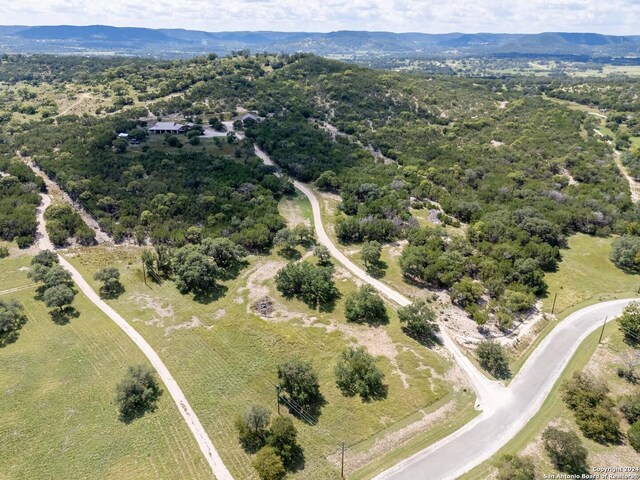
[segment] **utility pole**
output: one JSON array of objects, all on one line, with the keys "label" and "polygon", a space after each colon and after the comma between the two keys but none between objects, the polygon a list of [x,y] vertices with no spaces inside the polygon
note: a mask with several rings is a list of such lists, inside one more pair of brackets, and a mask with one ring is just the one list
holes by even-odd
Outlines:
[{"label": "utility pole", "polygon": [[344,465],[345,447],[345,443],[346,442],[342,441],[341,446],[341,478],[343,479],[345,478],[344,473]]},{"label": "utility pole", "polygon": [[605,317],[602,328],[599,339],[598,343],[600,344],[603,336],[604,330],[605,327],[607,322],[608,317],[609,316]]},{"label": "utility pole", "polygon": [[280,414],[280,402],[279,391],[280,387],[278,386],[275,387],[276,392],[276,396],[277,412],[279,416]]},{"label": "utility pole", "polygon": [[554,298],[552,308],[552,315],[554,314],[556,302],[558,294],[556,291]]},{"label": "utility pole", "polygon": [[145,265],[144,261],[142,261],[143,273],[143,277],[145,285],[147,285],[146,276],[146,272]]}]

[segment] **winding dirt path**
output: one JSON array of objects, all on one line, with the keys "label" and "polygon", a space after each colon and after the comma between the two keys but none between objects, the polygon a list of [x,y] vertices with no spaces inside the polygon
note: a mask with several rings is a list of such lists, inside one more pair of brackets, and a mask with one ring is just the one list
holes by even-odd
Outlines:
[{"label": "winding dirt path", "polygon": [[[221,459],[206,431],[174,378],[159,356],[143,337],[121,316],[112,308],[102,300],[81,275],[65,258],[58,254],[60,264],[70,272],[74,281],[85,296],[118,325],[145,355],[158,374],[182,415],[207,461],[216,479],[221,480],[233,480],[233,478]],[[55,251],[46,231],[44,216],[44,212],[51,202],[49,195],[41,194],[42,202],[37,212],[38,226],[37,236],[39,249]]]}]

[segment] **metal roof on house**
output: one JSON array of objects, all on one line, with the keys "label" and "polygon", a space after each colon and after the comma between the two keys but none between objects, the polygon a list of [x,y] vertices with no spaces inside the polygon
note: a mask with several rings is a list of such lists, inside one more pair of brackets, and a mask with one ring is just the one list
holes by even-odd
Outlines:
[{"label": "metal roof on house", "polygon": [[185,127],[185,125],[180,124],[173,122],[158,122],[158,123],[149,129],[150,130],[180,130],[180,129]]}]

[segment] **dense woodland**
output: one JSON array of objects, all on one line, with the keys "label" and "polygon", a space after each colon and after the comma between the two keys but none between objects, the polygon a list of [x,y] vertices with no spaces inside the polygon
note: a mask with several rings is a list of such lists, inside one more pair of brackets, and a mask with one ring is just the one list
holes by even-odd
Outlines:
[{"label": "dense woodland", "polygon": [[[630,202],[628,187],[615,166],[609,147],[594,134],[592,117],[548,100],[544,95],[635,113],[634,81],[613,88],[611,82],[504,78],[461,78],[444,75],[423,75],[374,70],[308,55],[252,55],[242,52],[226,58],[207,57],[171,62],[104,59],[97,63],[53,57],[4,57],[0,64],[2,133],[5,168],[17,168],[11,158],[17,149],[29,156],[100,221],[100,225],[118,241],[127,238],[179,247],[191,241],[195,227],[199,237],[227,237],[251,251],[267,250],[284,223],[277,210],[278,199],[293,188],[288,181],[279,179],[253,155],[253,141],[266,151],[290,176],[341,196],[340,214],[335,220],[335,233],[342,242],[410,240],[399,262],[408,281],[452,289],[452,300],[468,310],[480,324],[494,316],[505,328],[545,293],[544,272],[556,269],[568,236],[577,232],[603,236],[625,233],[640,215]],[[246,125],[247,140],[228,139],[209,149],[192,138],[151,141],[140,135],[143,144],[131,146],[116,137],[119,131],[139,135],[151,113],[159,118],[177,113],[197,124],[232,118],[238,105],[257,112],[266,120]],[[86,114],[51,117],[39,111],[37,90],[48,82],[75,88],[109,102]],[[37,202],[35,180],[26,174],[6,181],[9,201],[31,213]],[[452,230],[419,226],[413,212],[438,206]],[[16,211],[8,216],[30,220],[18,228],[2,227],[4,239],[33,235],[33,217]],[[630,129],[635,125],[631,114],[609,119]],[[21,112],[19,104],[34,101],[34,112]],[[74,235],[71,219],[59,243]],[[188,140],[193,148],[181,148]]]}]

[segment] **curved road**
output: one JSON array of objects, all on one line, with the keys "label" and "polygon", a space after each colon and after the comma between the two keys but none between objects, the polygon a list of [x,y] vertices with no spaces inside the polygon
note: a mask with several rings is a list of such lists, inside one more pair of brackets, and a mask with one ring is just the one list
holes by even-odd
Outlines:
[{"label": "curved road", "polygon": [[[162,380],[188,426],[206,459],[216,479],[221,480],[233,480],[233,478],[221,459],[204,428],[175,380],[163,362],[155,351],[141,335],[121,316],[101,299],[75,268],[65,259],[58,254],[60,264],[71,273],[73,279],[85,296],[118,325],[146,356]],[[41,194],[42,202],[37,211],[38,223],[38,245],[40,249],[55,251],[46,231],[43,213],[51,202],[51,198],[45,194]]]},{"label": "curved road", "polygon": [[[488,380],[460,351],[443,329],[444,344],[453,354],[458,364],[472,384],[478,396],[483,410],[482,414],[455,432],[377,476],[375,480],[453,480],[488,459],[517,434],[538,411],[568,363],[586,337],[602,325],[605,318],[611,320],[620,315],[627,304],[635,299],[626,299],[605,302],[581,309],[562,320],[534,351],[508,387]],[[401,305],[409,304],[410,300],[383,283],[371,277],[351,261],[334,245],[323,227],[319,203],[314,193],[304,184],[294,182],[295,187],[308,197],[311,202],[318,241],[327,247],[335,258],[360,279],[370,284],[388,298]],[[256,153],[265,163],[273,165],[268,155],[256,146]]]}]

